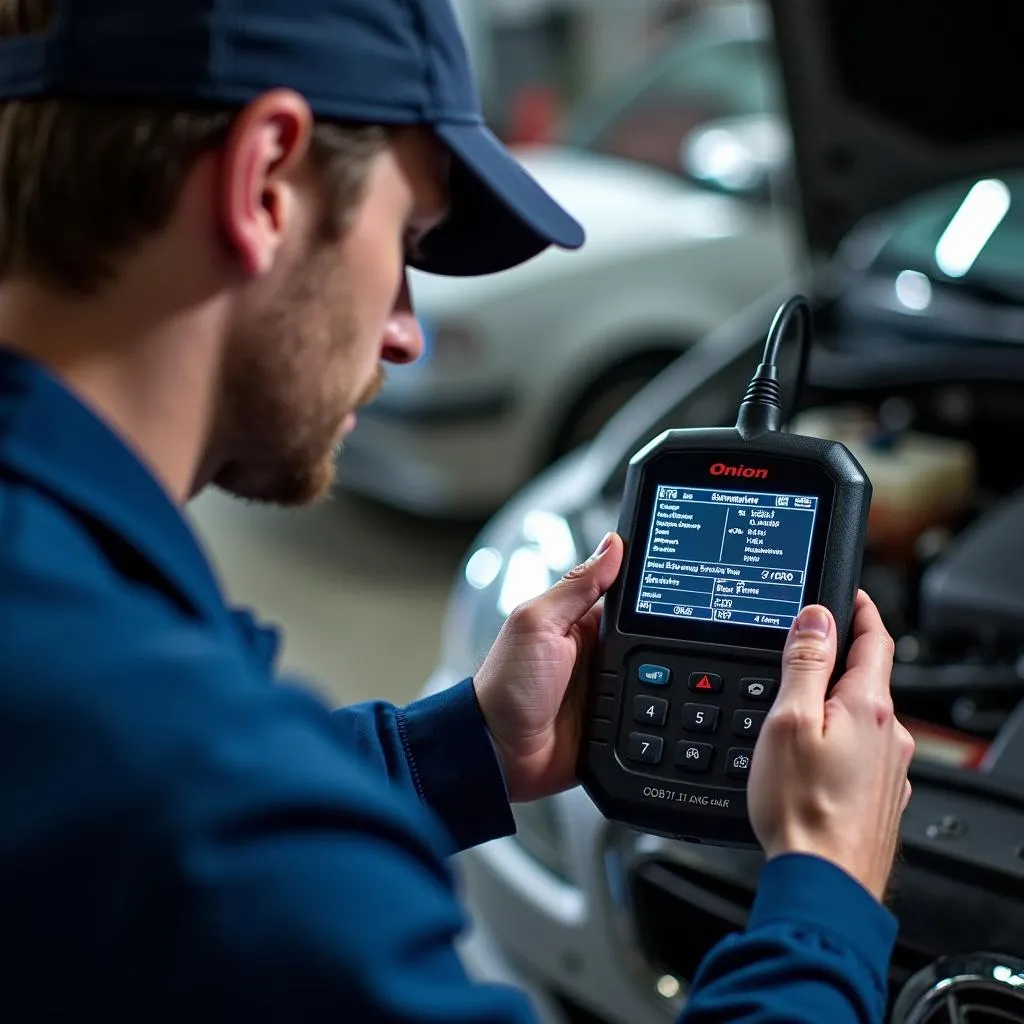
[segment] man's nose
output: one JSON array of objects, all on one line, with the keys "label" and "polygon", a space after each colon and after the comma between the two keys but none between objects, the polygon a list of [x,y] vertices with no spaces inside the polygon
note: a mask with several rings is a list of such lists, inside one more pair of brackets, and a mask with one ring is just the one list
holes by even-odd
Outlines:
[{"label": "man's nose", "polygon": [[421,329],[414,312],[407,274],[404,274],[401,287],[392,311],[386,323],[382,345],[382,359],[387,362],[397,364],[411,363],[417,360],[423,353],[424,341]]}]

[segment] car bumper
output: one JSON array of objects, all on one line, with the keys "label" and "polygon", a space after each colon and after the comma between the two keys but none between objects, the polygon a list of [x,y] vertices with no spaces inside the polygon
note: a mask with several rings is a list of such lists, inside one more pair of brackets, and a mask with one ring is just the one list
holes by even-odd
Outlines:
[{"label": "car bumper", "polygon": [[377,403],[361,412],[358,427],[346,441],[339,463],[340,486],[418,515],[466,517],[488,516],[525,482],[535,467],[523,418],[511,397],[495,395],[471,403],[402,407]]},{"label": "car bumper", "polygon": [[458,952],[468,974],[475,980],[483,984],[496,984],[510,986],[524,993],[531,1002],[539,1024],[571,1024],[554,999],[534,980],[508,960],[490,932],[482,922],[475,921],[458,944]]}]

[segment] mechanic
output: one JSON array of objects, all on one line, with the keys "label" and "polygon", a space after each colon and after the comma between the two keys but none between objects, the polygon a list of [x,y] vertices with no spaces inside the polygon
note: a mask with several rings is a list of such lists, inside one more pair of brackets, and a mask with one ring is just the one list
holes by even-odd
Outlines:
[{"label": "mechanic", "polygon": [[[422,348],[406,281],[407,263],[451,275],[501,271],[553,245],[581,245],[581,228],[533,183],[481,124],[467,57],[447,0],[0,0],[0,854],[3,948],[0,1019],[9,1022],[96,1011],[107,1021],[179,1019],[191,1011],[231,1021],[522,1022],[533,1018],[522,993],[470,982],[452,945],[463,924],[446,857],[514,830],[509,806],[572,786],[581,679],[605,592],[621,568],[622,540],[610,534],[591,559],[511,616],[475,678],[400,710],[379,702],[334,712],[275,673],[276,633],[228,606],[182,511],[191,496],[213,484],[246,499],[298,506],[330,489],[337,445],[381,380],[379,364],[413,361]],[[823,699],[835,654],[835,625],[821,608],[806,609],[789,640],[781,690],[759,744],[751,782],[753,820],[769,857],[748,930],[718,946],[705,961],[684,1017],[691,1021],[873,1022],[882,1020],[887,965],[897,927],[882,903],[906,800],[912,740],[895,720],[888,690],[892,646],[872,602],[861,594],[847,671],[830,699]]]}]

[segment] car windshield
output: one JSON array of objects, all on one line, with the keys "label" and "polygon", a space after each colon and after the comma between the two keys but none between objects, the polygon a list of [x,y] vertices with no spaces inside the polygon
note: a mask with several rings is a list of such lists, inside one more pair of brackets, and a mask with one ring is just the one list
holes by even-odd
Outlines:
[{"label": "car windshield", "polygon": [[884,240],[873,264],[880,269],[923,273],[936,283],[965,290],[995,300],[1024,306],[1024,171],[1018,170],[983,179],[956,183],[913,200],[889,218]]},{"label": "car windshield", "polygon": [[667,46],[659,60],[624,79],[618,79],[585,100],[568,118],[562,141],[571,147],[635,161],[678,175],[686,173],[680,153],[694,130],[720,120],[757,117],[777,113],[783,109],[782,91],[769,42],[752,32],[728,32],[725,25],[715,28],[713,22],[702,27],[688,29]]}]

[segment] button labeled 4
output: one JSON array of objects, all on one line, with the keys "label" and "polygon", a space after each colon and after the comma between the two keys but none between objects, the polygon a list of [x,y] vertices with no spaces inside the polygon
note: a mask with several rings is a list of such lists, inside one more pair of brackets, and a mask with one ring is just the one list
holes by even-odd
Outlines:
[{"label": "button labeled 4", "polygon": [[635,698],[634,705],[634,721],[660,726],[665,724],[668,715],[669,705],[667,700],[660,698],[640,695]]}]

